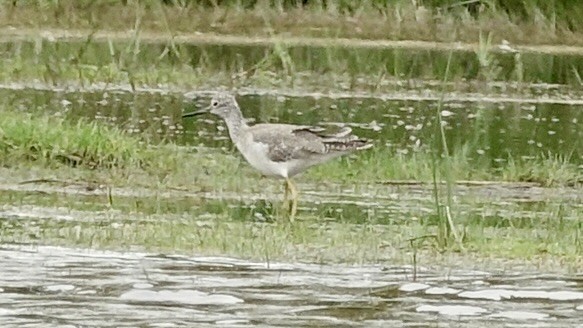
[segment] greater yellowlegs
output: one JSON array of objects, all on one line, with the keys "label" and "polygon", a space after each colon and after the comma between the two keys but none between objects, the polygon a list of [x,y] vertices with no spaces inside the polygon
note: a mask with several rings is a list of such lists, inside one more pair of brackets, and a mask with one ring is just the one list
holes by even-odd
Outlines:
[{"label": "greater yellowlegs", "polygon": [[249,164],[266,176],[285,179],[284,203],[288,203],[288,197],[291,193],[290,219],[293,220],[297,210],[297,202],[298,194],[297,189],[291,179],[295,175],[304,171],[310,167],[349,153],[370,148],[372,144],[367,140],[359,138],[351,134],[351,128],[345,128],[334,134],[326,133],[324,128],[304,125],[280,124],[258,124],[249,126],[243,116],[239,106],[234,96],[227,93],[218,93],[212,98],[209,108],[183,114],[183,118],[209,113],[217,115],[225,121],[231,139],[239,151]]}]

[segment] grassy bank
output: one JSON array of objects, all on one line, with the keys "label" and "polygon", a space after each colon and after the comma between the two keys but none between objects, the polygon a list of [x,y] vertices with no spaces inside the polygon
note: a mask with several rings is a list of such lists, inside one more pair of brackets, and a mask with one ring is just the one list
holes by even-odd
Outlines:
[{"label": "grassy bank", "polygon": [[139,150],[141,146],[138,139],[127,136],[119,129],[83,120],[76,123],[69,122],[57,116],[42,115],[38,116],[32,113],[8,111],[3,110],[0,120],[0,152],[3,165],[18,165],[18,163],[29,161],[48,166],[63,164],[74,167],[97,168],[129,167],[139,168],[147,163],[147,155]]},{"label": "grassy bank", "polygon": [[[421,265],[436,264],[435,259],[448,259],[464,266],[473,261],[523,263],[553,269],[572,270],[578,266],[583,249],[580,232],[581,210],[570,203],[537,202],[533,205],[507,202],[491,204],[477,196],[456,196],[456,201],[448,204],[446,187],[438,186],[439,195],[434,206],[429,198],[421,202],[415,192],[392,204],[391,193],[403,194],[407,191],[389,191],[381,182],[398,179],[412,179],[430,183],[435,175],[438,180],[462,180],[538,181],[545,185],[563,186],[581,178],[578,168],[559,158],[542,158],[528,162],[513,162],[497,171],[487,165],[473,162],[463,152],[452,154],[447,161],[431,153],[393,154],[380,147],[353,158],[340,160],[315,168],[299,179],[300,190],[305,183],[335,185],[336,193],[345,194],[347,186],[358,189],[370,184],[374,190],[373,196],[351,195],[357,201],[376,205],[349,206],[346,200],[334,201],[305,196],[302,201],[304,207],[295,223],[288,224],[277,211],[280,183],[262,179],[237,155],[217,150],[201,148],[193,150],[166,143],[153,145],[141,137],[128,134],[117,128],[86,121],[72,122],[59,116],[33,115],[5,108],[0,111],[0,164],[3,168],[2,184],[19,183],[56,184],[56,188],[42,192],[2,191],[0,195],[5,211],[13,204],[31,219],[0,219],[0,242],[35,243],[90,247],[238,256],[262,260],[368,263],[372,262],[411,263],[413,254]],[[84,190],[104,189],[104,193],[69,193],[60,186],[82,185]],[[405,206],[396,213],[386,214],[382,209],[390,209],[396,206]],[[201,197],[207,193],[219,196],[218,201]],[[405,205],[409,196],[416,204]],[[233,193],[231,200],[223,199]]]},{"label": "grassy bank", "polygon": [[[146,180],[158,180],[162,177],[174,187],[184,187],[194,183],[201,189],[215,188],[218,184],[229,189],[241,181],[224,174],[241,167],[242,175],[252,177],[244,184],[255,185],[251,181],[258,175],[242,161],[238,155],[210,149],[202,149],[193,152],[171,144],[152,145],[142,137],[128,134],[118,128],[84,120],[74,123],[58,116],[39,115],[6,109],[0,110],[0,165],[6,166],[35,165],[50,167],[62,166],[77,167],[81,170],[101,170],[114,172],[124,185],[128,175],[142,174],[147,176]],[[460,147],[446,159],[441,150],[426,146],[418,151],[407,154],[395,154],[383,145],[377,145],[374,149],[350,158],[341,159],[315,168],[306,173],[305,180],[322,181],[380,183],[392,180],[412,180],[430,182],[437,171],[439,177],[449,176],[454,180],[484,180],[518,182],[537,182],[544,186],[576,185],[583,182],[582,172],[569,158],[542,154],[538,157],[526,159],[512,159],[504,165],[494,165],[488,161],[480,161],[469,155],[468,147]]]},{"label": "grassy bank", "polygon": [[567,0],[549,2],[538,0],[512,1],[434,1],[424,4],[408,0],[382,1],[308,1],[305,6],[298,1],[135,1],[118,2],[105,1],[4,1],[0,6],[0,26],[27,27],[46,27],[121,30],[136,29],[153,30],[169,34],[201,32],[258,36],[280,34],[309,37],[340,37],[364,39],[414,40],[478,42],[479,32],[494,33],[496,43],[503,39],[519,44],[574,44],[583,45],[581,23],[582,10],[575,2]]}]

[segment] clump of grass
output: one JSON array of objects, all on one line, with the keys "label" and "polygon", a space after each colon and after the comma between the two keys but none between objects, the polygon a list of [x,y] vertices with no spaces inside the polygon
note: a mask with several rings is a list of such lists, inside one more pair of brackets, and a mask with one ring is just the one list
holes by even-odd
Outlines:
[{"label": "clump of grass", "polygon": [[502,179],[510,181],[537,182],[544,186],[567,185],[573,186],[583,184],[583,171],[571,160],[570,156],[564,156],[548,154],[541,154],[533,158],[516,159],[511,157],[506,165],[500,169],[500,174]]},{"label": "clump of grass", "polygon": [[[432,152],[433,174],[432,178],[435,206],[435,212],[439,222],[438,226],[437,241],[438,245],[443,248],[447,247],[451,247],[454,242],[463,250],[463,246],[456,229],[452,212],[454,211],[453,190],[455,181],[452,172],[452,162],[444,128],[442,113],[443,99],[445,92],[443,86],[441,95],[436,108],[436,134],[434,151]],[[449,77],[452,53],[450,52],[444,74],[443,83],[445,87]],[[438,182],[440,174],[444,176],[446,184],[446,191],[442,192]],[[444,165],[444,170],[439,173],[436,160],[441,153]]]},{"label": "clump of grass", "polygon": [[361,153],[356,156],[333,161],[310,169],[305,175],[313,180],[327,180],[351,182],[356,181],[371,183],[399,183],[403,180],[430,183],[433,179],[434,170],[439,173],[439,183],[448,182],[465,182],[472,181],[478,184],[485,181],[526,182],[538,183],[542,186],[571,186],[583,183],[583,172],[576,163],[568,157],[562,156],[540,155],[532,159],[517,159],[510,157],[504,164],[495,164],[472,156],[472,144],[456,146],[447,157],[439,155],[435,158],[430,148],[424,148],[404,154],[393,151],[381,145],[377,145],[371,150]]},{"label": "clump of grass", "polygon": [[479,38],[479,46],[476,51],[476,55],[480,66],[479,78],[482,78],[484,81],[489,82],[496,80],[499,76],[502,69],[498,64],[498,62],[495,57],[492,53],[492,35],[490,32],[485,38],[480,31]]},{"label": "clump of grass", "polygon": [[3,165],[17,165],[19,161],[25,160],[42,162],[47,164],[56,163],[64,163],[71,166],[82,166],[91,168],[128,166],[139,167],[144,165],[146,160],[139,138],[127,134],[118,128],[84,120],[73,123],[58,116],[38,115],[31,113],[19,112],[2,109],[0,113],[0,160]]}]

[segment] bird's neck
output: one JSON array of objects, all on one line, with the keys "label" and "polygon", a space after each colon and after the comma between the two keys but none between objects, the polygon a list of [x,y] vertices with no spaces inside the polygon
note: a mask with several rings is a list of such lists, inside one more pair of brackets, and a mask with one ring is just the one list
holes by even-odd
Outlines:
[{"label": "bird's neck", "polygon": [[229,116],[230,117],[225,118],[225,122],[227,126],[231,140],[235,141],[238,140],[243,129],[247,128],[248,126],[242,114],[239,109],[239,111],[232,111]]}]

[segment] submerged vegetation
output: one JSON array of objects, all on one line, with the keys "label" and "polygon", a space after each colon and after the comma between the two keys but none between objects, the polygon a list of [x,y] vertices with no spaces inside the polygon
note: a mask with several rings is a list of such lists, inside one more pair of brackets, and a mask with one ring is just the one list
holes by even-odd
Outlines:
[{"label": "submerged vegetation", "polygon": [[[211,200],[193,204],[193,199],[134,198],[114,197],[112,211],[107,201],[91,200],[69,196],[51,198],[52,205],[69,207],[68,211],[53,211],[56,220],[45,220],[32,217],[27,220],[0,221],[0,241],[20,243],[40,242],[68,246],[131,250],[139,249],[157,252],[184,253],[237,256],[265,261],[301,261],[321,263],[369,263],[412,264],[411,256],[416,253],[418,265],[426,266],[441,265],[452,261],[452,265],[462,265],[466,268],[486,268],[492,263],[512,270],[513,263],[522,262],[547,270],[565,270],[575,272],[580,268],[583,249],[582,222],[576,217],[581,213],[572,209],[566,210],[554,205],[544,205],[548,208],[529,219],[489,216],[485,213],[456,215],[456,223],[463,249],[456,244],[446,247],[439,245],[437,220],[429,215],[420,218],[410,217],[379,224],[369,220],[355,224],[356,217],[341,219],[340,213],[324,208],[315,213],[301,215],[301,219],[293,224],[283,222],[263,223],[260,207],[247,207],[245,203],[235,207]],[[25,200],[32,205],[29,195],[0,193],[2,202],[16,202]],[[30,212],[44,209],[38,204],[29,207]]]},{"label": "submerged vegetation", "polygon": [[[422,88],[419,80],[441,81],[450,49],[455,50],[450,67],[450,89],[483,92],[501,92],[492,82],[516,82],[504,90],[526,91],[532,83],[564,84],[578,87],[582,85],[583,64],[579,57],[583,48],[549,47],[528,48],[535,43],[580,44],[583,34],[577,16],[580,8],[567,1],[553,1],[553,6],[543,1],[435,1],[425,4],[411,0],[382,1],[309,1],[305,4],[291,1],[130,1],[115,3],[108,1],[18,1],[0,3],[0,25],[4,38],[0,44],[0,82],[41,82],[53,86],[98,87],[121,84],[135,87],[166,85],[203,88],[231,87],[281,88],[323,91],[336,89],[381,94],[409,87]],[[444,43],[414,43],[419,40],[440,41]],[[382,43],[391,40],[402,43]]]},{"label": "submerged vegetation", "polygon": [[[522,204],[509,202],[506,195],[461,195],[441,185],[442,180],[473,179],[482,174],[484,178],[520,181],[522,177],[516,172],[532,170],[534,166],[544,183],[563,185],[578,174],[576,167],[559,159],[548,158],[536,163],[512,163],[502,176],[485,169],[479,172],[463,154],[453,154],[448,158],[435,158],[433,154],[392,155],[377,148],[355,160],[345,159],[314,168],[299,181],[308,184],[324,184],[324,189],[301,200],[303,207],[297,222],[291,224],[281,219],[275,209],[279,200],[270,195],[263,201],[251,200],[253,193],[277,195],[279,183],[262,179],[237,157],[203,148],[192,151],[169,143],[148,145],[143,138],[103,124],[81,120],[75,124],[64,118],[43,114],[33,115],[4,108],[0,120],[1,166],[13,173],[2,177],[2,185],[18,183],[62,186],[76,185],[99,192],[84,195],[73,190],[65,193],[45,192],[39,198],[25,191],[0,191],[0,200],[8,210],[14,204],[26,204],[30,219],[0,219],[0,241],[22,243],[39,242],[52,244],[121,249],[139,249],[216,255],[227,254],[270,261],[287,260],[364,263],[372,262],[410,263],[412,255],[416,264],[431,264],[436,259],[456,259],[467,265],[468,258],[480,258],[483,263],[523,260],[542,266],[557,265],[568,270],[578,269],[583,249],[582,210],[570,201],[536,200]],[[429,182],[436,177],[435,191],[440,193],[433,208],[431,197],[419,198],[419,190],[408,190],[404,181],[403,188],[391,190],[390,185],[398,185],[402,182],[387,179],[412,179]],[[358,199],[360,206],[317,200],[343,192],[346,187],[357,188],[347,199]],[[238,195],[232,200],[215,199],[209,194]],[[49,211],[51,219],[37,218],[36,210],[43,216]],[[359,189],[369,196],[359,195]]]},{"label": "submerged vegetation", "polygon": [[[52,94],[20,101],[18,91],[0,101],[0,185],[0,200],[9,208],[14,204],[31,206],[31,214],[49,207],[56,218],[23,220],[0,217],[0,242],[36,242],[77,246],[191,252],[283,260],[373,262],[396,259],[407,263],[452,256],[552,262],[571,269],[580,267],[583,249],[581,196],[565,197],[562,193],[577,193],[583,183],[580,117],[562,108],[537,108],[544,101],[581,104],[582,48],[550,48],[532,45],[563,44],[583,46],[583,9],[573,1],[424,1],[187,1],[17,1],[0,1],[0,28],[4,33],[0,45],[0,82],[19,88],[28,85],[52,90],[84,90],[75,101]],[[206,141],[204,124],[197,125],[197,134],[188,135],[174,119],[183,99],[160,102],[140,97],[140,88],[150,94],[155,87],[162,94],[192,90],[232,89],[316,95],[284,114],[285,97],[268,97],[253,116],[263,121],[290,121],[309,112],[317,123],[327,103],[326,94],[378,101],[354,107],[371,109],[355,126],[376,142],[374,149],[313,168],[297,179],[308,191],[296,223],[282,221],[276,208],[279,183],[262,179],[229,146],[217,141],[214,148],[181,146],[180,136],[192,137],[184,143]],[[533,127],[526,145],[505,143],[526,127]],[[329,115],[340,123],[354,118],[355,113],[342,108]],[[506,118],[497,110],[513,110],[513,124],[500,128],[492,122]],[[158,114],[149,134],[138,128],[147,120],[142,111]],[[108,95],[110,85],[131,91],[131,100]],[[57,185],[39,197],[21,186]],[[481,192],[455,190],[460,186],[492,186]],[[395,112],[388,112],[388,98],[403,99]],[[535,188],[539,198],[522,197],[522,189]],[[81,186],[88,195],[60,189],[70,185]],[[383,41],[420,40],[438,43],[383,43]],[[470,102],[477,105],[466,116],[459,113]],[[511,98],[514,106],[502,107],[497,99]],[[428,116],[414,116],[421,106],[429,107]],[[416,108],[407,101],[428,102]],[[451,42],[465,41],[452,51]],[[557,199],[545,194],[561,191]],[[133,104],[126,107],[115,105],[121,101]],[[541,125],[523,124],[521,118]],[[121,121],[107,122],[108,115]],[[97,110],[86,103],[98,103]]]}]

